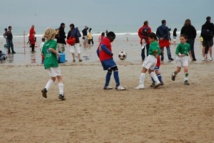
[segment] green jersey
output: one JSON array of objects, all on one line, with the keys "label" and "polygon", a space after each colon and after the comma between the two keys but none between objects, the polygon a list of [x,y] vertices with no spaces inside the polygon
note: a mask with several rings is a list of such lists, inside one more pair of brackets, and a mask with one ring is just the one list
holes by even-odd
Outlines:
[{"label": "green jersey", "polygon": [[43,48],[42,47],[42,52],[44,56],[44,68],[47,69],[53,67],[58,67],[58,63],[57,56],[56,54],[51,52],[50,50],[49,52],[49,48],[51,48],[55,50],[56,50],[57,42],[53,40],[49,40],[45,42]]},{"label": "green jersey", "polygon": [[189,50],[190,52],[190,45],[187,43],[181,44],[183,43],[179,43],[176,48],[176,50],[175,54],[178,55],[180,52],[180,54],[184,54],[184,55],[188,56]]},{"label": "green jersey", "polygon": [[157,54],[160,55],[161,51],[160,53],[160,48],[158,42],[157,41],[153,41],[150,45],[148,53],[150,54],[148,55],[154,55],[155,57],[155,52],[153,51],[158,51]]}]

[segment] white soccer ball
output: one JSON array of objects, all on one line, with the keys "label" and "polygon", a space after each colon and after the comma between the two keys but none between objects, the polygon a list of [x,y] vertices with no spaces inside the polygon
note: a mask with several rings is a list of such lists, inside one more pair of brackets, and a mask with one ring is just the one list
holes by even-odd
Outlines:
[{"label": "white soccer ball", "polygon": [[125,60],[127,57],[127,53],[124,51],[120,51],[118,55],[119,59],[121,60]]}]

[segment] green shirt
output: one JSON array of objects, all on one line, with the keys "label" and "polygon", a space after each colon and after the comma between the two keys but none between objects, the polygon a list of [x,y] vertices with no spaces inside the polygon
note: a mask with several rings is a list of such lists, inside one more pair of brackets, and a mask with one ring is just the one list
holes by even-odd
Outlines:
[{"label": "green shirt", "polygon": [[184,54],[184,55],[188,56],[189,50],[190,52],[190,45],[187,43],[181,44],[183,43],[179,43],[176,48],[176,50],[175,54],[178,55],[180,52],[180,54]]},{"label": "green shirt", "polygon": [[148,53],[150,54],[148,55],[154,55],[154,51],[158,51],[158,53],[156,54],[160,55],[161,51],[160,53],[160,48],[158,42],[157,41],[153,41],[150,45]]},{"label": "green shirt", "polygon": [[51,48],[55,50],[56,50],[57,42],[54,40],[49,40],[45,42],[43,48],[42,47],[42,52],[44,56],[44,68],[47,69],[53,67],[58,67],[58,59],[56,54],[49,51],[49,48]]}]

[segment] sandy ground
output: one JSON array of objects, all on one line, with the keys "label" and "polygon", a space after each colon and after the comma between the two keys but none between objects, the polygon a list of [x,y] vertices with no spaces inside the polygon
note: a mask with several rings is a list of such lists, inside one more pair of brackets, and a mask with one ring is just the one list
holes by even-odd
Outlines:
[{"label": "sandy ground", "polygon": [[[190,69],[189,86],[183,85],[183,71],[177,76],[176,81],[171,81],[170,77],[171,72],[175,70],[175,62],[170,63],[166,61],[161,67],[163,78],[165,85],[156,90],[149,87],[151,80],[147,73],[145,84],[146,88],[140,91],[133,88],[138,85],[141,66],[141,62],[139,59],[122,61],[117,60],[121,82],[127,89],[126,91],[116,91],[115,89],[108,91],[102,90],[106,72],[102,70],[99,61],[95,60],[91,62],[75,63],[68,62],[60,65],[63,73],[66,101],[58,101],[58,90],[57,83],[53,84],[48,93],[48,98],[46,99],[41,96],[41,90],[45,85],[49,78],[42,65],[38,64],[1,64],[0,85],[0,143],[214,143],[214,91],[213,87],[214,78],[213,73],[214,69],[213,62],[208,61],[202,62],[199,56],[198,61],[194,63],[190,63]],[[126,45],[131,47],[136,45],[135,41]],[[114,80],[112,76],[111,81],[111,86],[115,86]],[[127,50],[129,54],[130,59],[132,52]],[[118,42],[115,42],[116,47]]]}]

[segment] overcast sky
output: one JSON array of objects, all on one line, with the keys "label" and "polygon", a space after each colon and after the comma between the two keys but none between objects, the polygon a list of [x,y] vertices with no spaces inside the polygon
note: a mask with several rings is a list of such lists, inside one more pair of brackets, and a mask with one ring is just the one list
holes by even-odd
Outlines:
[{"label": "overcast sky", "polygon": [[0,0],[1,3],[0,8],[0,16],[1,18],[0,27],[3,28],[9,25],[16,26],[21,26],[25,27],[33,24],[37,27],[58,27],[62,21],[68,26],[71,23],[73,23],[80,28],[81,28],[85,25],[99,29],[101,27],[111,28],[120,27],[126,29],[126,27],[137,27],[141,26],[144,20],[148,20],[152,28],[155,29],[160,25],[162,19],[167,19],[167,26],[174,25],[180,27],[183,25],[185,19],[189,17],[192,21],[192,23],[198,29],[205,21],[206,16],[211,16],[213,22],[214,18],[214,0]]}]

